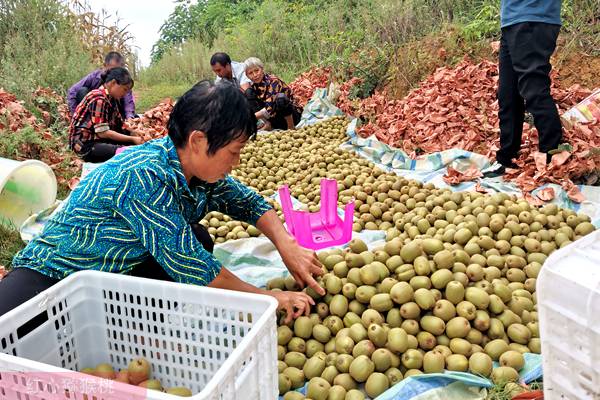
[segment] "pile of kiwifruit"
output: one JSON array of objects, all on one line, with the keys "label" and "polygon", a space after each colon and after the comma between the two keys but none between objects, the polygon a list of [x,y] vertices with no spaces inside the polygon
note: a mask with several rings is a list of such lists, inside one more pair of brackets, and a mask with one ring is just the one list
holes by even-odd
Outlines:
[{"label": "pile of kiwifruit", "polygon": [[[401,183],[406,181],[393,174],[386,173],[367,160],[353,153],[340,149],[340,145],[347,140],[346,130],[348,121],[345,117],[334,117],[323,122],[293,131],[279,131],[258,135],[255,140],[246,145],[242,153],[240,165],[233,171],[232,175],[264,196],[283,219],[280,205],[270,197],[283,185],[288,184],[292,195],[304,204],[300,209],[312,212],[318,211],[320,204],[320,182],[322,178],[337,179],[339,193],[338,202],[341,207],[355,197],[355,221],[353,231],[387,229],[393,226],[392,213],[402,202]],[[247,236],[238,227],[240,222],[228,220],[221,213],[212,213],[204,218],[201,223],[207,227],[211,227],[210,232],[214,240],[218,243]],[[249,228],[247,224],[241,223],[248,236],[255,236],[256,231]]]},{"label": "pile of kiwifruit", "polygon": [[259,236],[262,233],[256,227],[245,222],[233,220],[230,216],[217,211],[213,211],[206,214],[204,218],[199,223],[205,226],[215,243],[222,243],[229,240],[232,240]]},{"label": "pile of kiwifruit", "polygon": [[232,172],[232,176],[236,177],[249,186],[254,188],[261,194],[266,197],[273,195],[282,184],[288,184],[292,195],[304,203],[314,206],[318,204],[320,178],[327,177],[342,180],[345,176],[357,171],[350,169],[359,165],[368,165],[369,161],[357,157],[340,149],[340,144],[347,140],[346,131],[348,120],[342,117],[335,117],[314,125],[291,131],[277,131],[266,134],[259,134],[255,140],[246,145],[242,154],[239,167]]},{"label": "pile of kiwifruit", "polygon": [[[309,399],[316,400],[354,400],[375,397],[407,377],[419,374],[448,371],[463,371],[490,378],[496,383],[516,381],[524,364],[524,353],[541,353],[536,298],[536,279],[548,254],[595,230],[588,217],[550,204],[540,208],[505,194],[456,193],[397,178],[388,188],[401,203],[380,212],[390,214],[385,246],[369,249],[360,239],[353,239],[347,248],[323,251],[318,254],[326,273],[318,280],[327,293],[322,298],[312,290],[306,290],[317,302],[309,316],[300,317],[290,324],[278,326],[279,389],[285,400]],[[297,290],[294,280],[289,277],[271,280],[267,287],[272,290]],[[293,389],[303,386],[308,381],[306,397]],[[381,205],[388,199],[379,198]],[[500,362],[494,369],[493,361]]]}]

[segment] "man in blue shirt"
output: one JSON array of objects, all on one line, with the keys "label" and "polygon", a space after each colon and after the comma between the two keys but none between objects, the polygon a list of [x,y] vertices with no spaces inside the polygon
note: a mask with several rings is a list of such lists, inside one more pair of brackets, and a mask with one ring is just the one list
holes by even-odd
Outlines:
[{"label": "man in blue shirt", "polygon": [[532,114],[539,136],[539,151],[547,154],[547,161],[551,160],[548,152],[558,147],[562,138],[562,128],[558,112],[550,91],[550,73],[551,69],[550,58],[554,51],[561,24],[561,0],[501,0],[501,28],[502,32],[499,56],[499,85],[498,90],[500,137],[500,148],[496,155],[497,166],[485,176],[495,176],[502,175],[506,168],[517,168],[513,160],[517,158],[521,143],[525,109]]},{"label": "man in blue shirt", "polygon": [[290,320],[302,314],[308,314],[313,300],[304,293],[263,291],[242,281],[222,266],[211,253],[213,244],[205,228],[197,223],[209,211],[216,210],[255,225],[274,243],[287,267],[300,286],[308,285],[324,295],[313,276],[322,274],[322,267],[314,252],[300,247],[286,231],[275,212],[261,196],[228,175],[239,162],[242,148],[256,133],[256,121],[242,93],[229,83],[213,84],[204,80],[193,87],[178,100],[170,116],[168,127],[169,135],[125,151],[91,172],[75,189],[62,210],[48,222],[40,236],[31,241],[13,260],[14,270],[0,281],[0,316],[72,273],[82,270],[97,270],[270,295],[276,298]]}]

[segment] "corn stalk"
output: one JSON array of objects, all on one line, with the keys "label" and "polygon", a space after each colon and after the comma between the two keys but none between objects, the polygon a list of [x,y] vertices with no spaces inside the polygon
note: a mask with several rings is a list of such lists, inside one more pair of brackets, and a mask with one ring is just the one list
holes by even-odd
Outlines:
[{"label": "corn stalk", "polygon": [[131,73],[136,76],[138,71],[137,58],[133,43],[134,37],[128,30],[129,24],[122,26],[122,21],[117,12],[113,14],[104,9],[97,13],[93,11],[87,0],[68,0],[68,4],[77,30],[77,34],[81,39],[86,49],[96,64],[102,64],[105,54],[111,51],[117,51],[122,54]]}]

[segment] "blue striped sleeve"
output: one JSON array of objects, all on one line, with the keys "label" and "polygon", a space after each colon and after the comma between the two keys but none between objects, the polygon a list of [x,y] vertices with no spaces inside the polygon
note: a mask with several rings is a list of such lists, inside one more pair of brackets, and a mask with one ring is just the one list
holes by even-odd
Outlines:
[{"label": "blue striped sleeve", "polygon": [[174,179],[160,173],[150,168],[141,168],[126,172],[114,195],[115,208],[117,213],[123,218],[146,249],[175,281],[199,285],[207,285],[220,273],[221,265],[212,254],[205,250],[194,234],[191,227],[182,215],[176,193]]},{"label": "blue striped sleeve", "polygon": [[214,188],[212,194],[208,200],[208,210],[213,211],[219,211],[226,214],[235,219],[255,225],[260,217],[272,208],[265,200],[262,196],[252,190],[231,176],[227,176],[226,178],[218,182]]}]

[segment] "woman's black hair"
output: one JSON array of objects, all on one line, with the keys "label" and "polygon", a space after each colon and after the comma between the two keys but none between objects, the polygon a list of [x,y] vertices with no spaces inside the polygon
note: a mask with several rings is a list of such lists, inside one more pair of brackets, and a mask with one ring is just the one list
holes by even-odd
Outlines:
[{"label": "woman's black hair", "polygon": [[257,130],[256,117],[251,110],[245,97],[239,89],[229,82],[222,81],[215,84],[204,79],[196,84],[178,99],[170,115],[168,125],[168,134],[177,148],[185,148],[190,134],[194,131],[201,131],[207,136],[208,148],[207,153],[211,155],[221,148],[240,138],[250,139],[255,137]]},{"label": "woman's black hair", "polygon": [[102,72],[101,76],[101,80],[102,84],[104,84],[114,80],[121,85],[131,85],[133,88],[134,82],[129,72],[126,68],[120,67],[116,67]]}]

